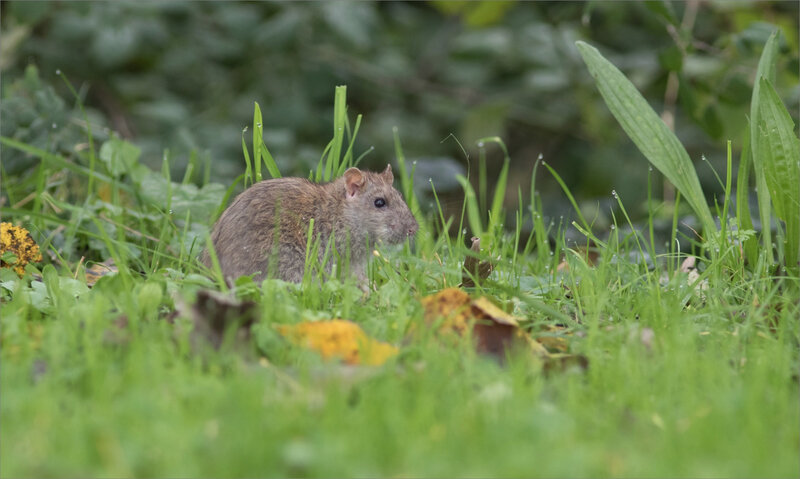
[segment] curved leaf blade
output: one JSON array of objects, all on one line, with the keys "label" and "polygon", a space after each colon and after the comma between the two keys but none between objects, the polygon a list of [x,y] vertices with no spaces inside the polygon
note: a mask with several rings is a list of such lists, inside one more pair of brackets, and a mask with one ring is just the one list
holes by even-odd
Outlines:
[{"label": "curved leaf blade", "polygon": [[783,103],[769,80],[765,76],[759,79],[758,122],[755,127],[765,182],[777,217],[784,221],[786,228],[785,254],[787,265],[796,266],[800,252],[800,145],[794,131],[794,124]]},{"label": "curved leaf blade", "polygon": [[715,231],[716,227],[709,208],[706,202],[694,167],[688,154],[676,136],[665,124],[625,75],[599,53],[597,49],[586,43],[579,40],[576,44],[607,106],[627,134],[646,158],[684,195],[706,231]]},{"label": "curved leaf blade", "polygon": [[759,60],[751,98],[750,123],[750,148],[755,175],[756,192],[758,200],[758,206],[762,232],[762,240],[771,262],[773,261],[771,231],[771,205],[765,177],[764,166],[762,158],[765,154],[763,146],[759,144],[760,137],[757,133],[760,121],[760,78],[764,77],[774,83],[776,71],[776,62],[778,53],[777,30],[771,34],[766,43]]}]

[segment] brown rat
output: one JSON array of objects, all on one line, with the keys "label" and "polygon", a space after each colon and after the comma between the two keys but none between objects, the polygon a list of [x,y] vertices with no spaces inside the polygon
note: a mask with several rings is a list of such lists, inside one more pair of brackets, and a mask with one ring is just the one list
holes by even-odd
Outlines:
[{"label": "brown rat", "polygon": [[[211,236],[223,275],[229,282],[240,276],[256,273],[255,279],[260,280],[268,276],[299,283],[304,276],[309,220],[314,219],[313,229],[314,239],[320,239],[318,257],[321,265],[330,238],[342,262],[349,256],[351,271],[363,286],[366,282],[366,266],[369,252],[376,242],[393,244],[402,242],[416,233],[418,224],[398,191],[392,187],[393,177],[390,165],[381,174],[350,168],[339,178],[329,183],[317,184],[301,178],[284,178],[261,181],[240,194],[224,212],[214,226]],[[336,258],[327,260],[325,269],[329,274]],[[203,262],[209,267],[211,263],[207,251],[203,256]]]}]

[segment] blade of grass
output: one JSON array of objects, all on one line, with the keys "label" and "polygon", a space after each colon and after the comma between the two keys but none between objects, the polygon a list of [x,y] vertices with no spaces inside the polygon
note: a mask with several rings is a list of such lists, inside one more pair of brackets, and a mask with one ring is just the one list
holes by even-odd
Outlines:
[{"label": "blade of grass", "polygon": [[[736,205],[736,216],[739,229],[750,230],[754,229],[750,213],[749,198],[749,179],[752,166],[752,156],[750,146],[750,134],[748,125],[746,134],[744,137],[744,144],[741,152],[737,178]],[[751,265],[755,264],[758,258],[758,238],[754,236],[744,241],[743,248],[745,256]]]},{"label": "blade of grass", "polygon": [[[64,168],[84,176],[88,178],[103,182],[112,183],[113,179],[110,177],[86,167],[71,162],[65,159],[60,156],[18,141],[7,137],[0,137],[0,144],[13,148],[37,157],[42,160],[60,168]],[[133,194],[133,189],[128,185],[120,184],[119,188]]]},{"label": "blade of grass", "polygon": [[245,161],[246,165],[246,169],[244,175],[244,184],[245,188],[254,183],[253,172],[251,161],[244,135],[247,130],[246,126],[242,131],[242,148]]},{"label": "blade of grass", "polygon": [[482,151],[485,144],[489,142],[495,143],[503,150],[504,156],[504,163],[495,185],[494,193],[490,210],[490,215],[487,230],[494,239],[499,240],[497,236],[501,233],[502,225],[504,221],[503,206],[507,185],[507,180],[510,162],[510,158],[505,144],[499,137],[494,136],[478,139],[478,145]]},{"label": "blade of grass", "polygon": [[[342,163],[340,164],[335,176],[337,177],[341,176],[348,167],[354,166],[353,155],[353,150],[355,142],[356,137],[360,128],[361,121],[362,119],[362,115],[357,115],[355,125],[353,129],[352,135],[350,137],[348,147],[345,153]],[[345,122],[348,126],[348,133],[349,131],[349,122]]]},{"label": "blade of grass", "polygon": [[465,196],[464,200],[466,206],[468,222],[473,236],[483,237],[483,230],[480,212],[476,195],[474,190],[468,179],[462,175],[457,175],[456,178],[463,188]]},{"label": "blade of grass", "polygon": [[576,212],[578,218],[584,230],[591,230],[591,227],[585,219],[582,213],[569,189],[566,184],[560,176],[550,165],[543,161],[541,165],[545,166],[561,187]]},{"label": "blade of grass", "polygon": [[263,131],[262,116],[259,104],[255,101],[254,106],[253,133],[252,145],[253,147],[253,152],[254,172],[255,176],[254,181],[258,182],[262,181],[261,166],[261,146],[263,142]]},{"label": "blade of grass", "polygon": [[398,164],[401,183],[401,190],[403,193],[410,210],[417,220],[420,225],[421,230],[425,228],[424,221],[420,207],[419,201],[414,191],[413,184],[413,178],[407,171],[405,158],[397,127],[393,127],[393,136],[394,140],[395,154]]},{"label": "blade of grass", "polygon": [[253,136],[253,160],[255,168],[255,182],[262,181],[261,166],[262,160],[272,178],[280,178],[281,174],[273,157],[269,151],[263,139],[263,123],[262,114],[258,102],[255,102],[254,107]]}]

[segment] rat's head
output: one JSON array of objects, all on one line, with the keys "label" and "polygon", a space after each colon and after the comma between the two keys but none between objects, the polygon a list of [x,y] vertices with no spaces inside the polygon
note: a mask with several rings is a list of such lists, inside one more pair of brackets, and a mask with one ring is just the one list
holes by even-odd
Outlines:
[{"label": "rat's head", "polygon": [[394,180],[390,164],[382,173],[366,172],[353,167],[346,170],[343,176],[345,188],[345,195],[344,214],[353,234],[360,240],[362,235],[366,235],[372,243],[379,241],[387,243],[402,243],[407,237],[412,237],[418,229],[418,224],[399,192],[392,185]]}]

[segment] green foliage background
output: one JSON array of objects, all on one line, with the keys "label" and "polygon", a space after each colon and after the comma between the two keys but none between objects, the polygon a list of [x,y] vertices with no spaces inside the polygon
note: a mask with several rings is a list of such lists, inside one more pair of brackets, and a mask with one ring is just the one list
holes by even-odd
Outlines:
[{"label": "green foliage background", "polygon": [[[306,175],[316,164],[329,137],[333,86],[347,84],[350,115],[365,115],[357,153],[375,146],[365,163],[376,168],[393,159],[392,128],[397,126],[409,160],[417,160],[419,183],[425,187],[432,176],[441,192],[452,191],[460,203],[460,188],[453,175],[466,167],[465,156],[453,133],[474,160],[476,139],[497,134],[507,143],[512,160],[507,201],[514,202],[518,185],[525,190],[533,162],[540,154],[557,169],[583,205],[610,205],[612,188],[632,204],[644,202],[647,166],[606,109],[573,44],[582,39],[596,46],[633,81],[657,112],[672,108],[665,98],[671,72],[679,79],[675,109],[677,134],[696,163],[704,154],[715,169],[724,170],[724,140],[734,139],[734,152],[741,150],[755,68],[762,46],[776,24],[782,31],[776,88],[798,124],[798,7],[796,2],[704,2],[692,13],[692,2],[255,2],[12,2],[2,4],[2,134],[48,150],[69,153],[86,138],[75,120],[72,98],[56,75],[58,69],[77,86],[99,137],[115,131],[143,149],[142,161],[157,169],[168,147],[174,174],[184,171],[192,149],[198,151],[215,181],[227,183],[243,171],[241,132],[251,122],[254,100],[263,107],[265,140],[284,174]],[[563,214],[569,209],[552,178],[540,181],[546,211]],[[4,150],[3,167],[6,173],[22,173],[34,163],[22,153]],[[710,168],[698,167],[705,192],[721,191]],[[503,157],[498,150],[489,155],[489,176],[499,174]],[[23,73],[28,65],[38,66],[38,78]],[[191,180],[202,184],[202,167]]]}]

